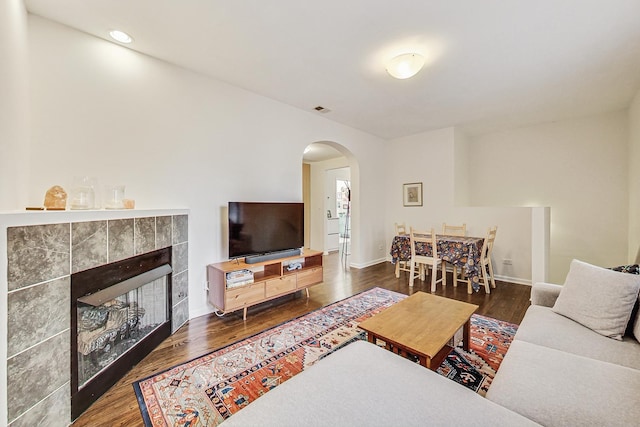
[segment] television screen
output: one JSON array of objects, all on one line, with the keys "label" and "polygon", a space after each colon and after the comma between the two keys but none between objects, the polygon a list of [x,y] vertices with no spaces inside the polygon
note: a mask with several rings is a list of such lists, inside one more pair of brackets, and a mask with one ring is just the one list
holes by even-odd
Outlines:
[{"label": "television screen", "polygon": [[229,258],[256,255],[304,247],[304,203],[253,202],[229,202],[228,206],[229,228]]}]

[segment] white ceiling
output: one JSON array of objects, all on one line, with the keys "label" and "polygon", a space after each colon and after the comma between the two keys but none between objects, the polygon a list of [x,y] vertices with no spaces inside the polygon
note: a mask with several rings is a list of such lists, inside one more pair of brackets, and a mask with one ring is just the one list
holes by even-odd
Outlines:
[{"label": "white ceiling", "polygon": [[[586,115],[626,108],[640,87],[640,0],[326,0],[319,2],[290,0],[24,0],[30,12],[106,39],[108,30],[116,28],[128,32],[134,39],[131,49],[168,61],[350,126],[388,139],[454,125],[473,133],[526,124]],[[406,80],[395,80],[385,73],[385,61],[405,51],[415,51],[427,57],[427,65],[416,77]],[[319,104],[332,111],[319,114],[312,109]]]}]

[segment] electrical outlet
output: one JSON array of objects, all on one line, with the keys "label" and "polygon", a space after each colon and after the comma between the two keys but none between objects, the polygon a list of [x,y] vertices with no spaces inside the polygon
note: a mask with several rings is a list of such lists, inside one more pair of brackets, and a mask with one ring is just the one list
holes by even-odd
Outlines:
[{"label": "electrical outlet", "polygon": [[503,258],[503,264],[506,265],[512,265],[512,259],[505,258],[504,260]]},{"label": "electrical outlet", "polygon": [[384,250],[383,249],[383,245],[381,244],[379,244],[378,249],[380,251]]}]

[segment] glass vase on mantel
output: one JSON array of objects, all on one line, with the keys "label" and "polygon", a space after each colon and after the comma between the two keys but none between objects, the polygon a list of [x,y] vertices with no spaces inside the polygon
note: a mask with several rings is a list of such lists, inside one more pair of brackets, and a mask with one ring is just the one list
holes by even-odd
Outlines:
[{"label": "glass vase on mantel", "polygon": [[124,209],[124,203],[125,185],[111,185],[106,187],[105,194],[105,209]]},{"label": "glass vase on mantel", "polygon": [[96,208],[96,192],[97,182],[96,178],[85,176],[80,177],[74,177],[71,193],[70,204],[70,209],[75,210],[87,210]]}]

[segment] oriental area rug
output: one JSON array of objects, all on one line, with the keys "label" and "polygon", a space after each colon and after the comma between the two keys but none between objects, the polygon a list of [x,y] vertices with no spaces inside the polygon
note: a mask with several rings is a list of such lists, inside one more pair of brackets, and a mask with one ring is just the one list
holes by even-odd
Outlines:
[{"label": "oriental area rug", "polygon": [[[373,288],[284,323],[185,363],[181,364],[133,384],[144,421],[147,427],[173,426],[214,427],[257,398],[331,353],[358,339],[366,339],[366,333],[357,327],[359,323],[406,297],[402,294],[379,288]],[[456,347],[442,363],[437,372],[481,394],[486,392],[516,332],[516,325],[477,315],[471,317],[471,347],[469,352]]]}]

